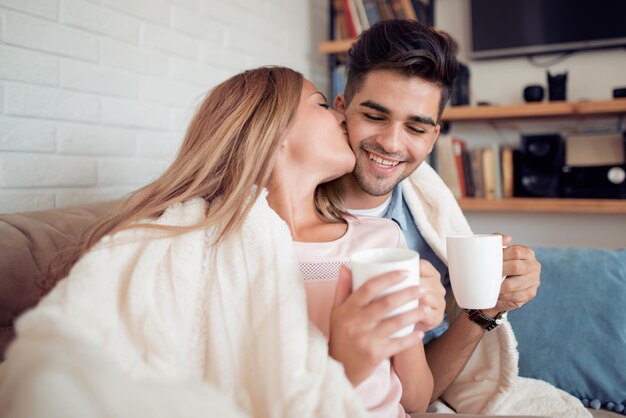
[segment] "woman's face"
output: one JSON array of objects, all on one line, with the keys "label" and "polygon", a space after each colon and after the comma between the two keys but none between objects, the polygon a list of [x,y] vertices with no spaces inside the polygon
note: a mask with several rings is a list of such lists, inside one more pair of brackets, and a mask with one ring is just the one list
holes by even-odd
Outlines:
[{"label": "woman's face", "polygon": [[310,173],[319,175],[320,183],[332,180],[352,171],[355,164],[355,156],[349,145],[345,128],[345,119],[343,114],[329,108],[325,96],[317,90],[311,82],[304,80],[300,101],[292,124],[286,136],[284,144],[288,157],[298,169],[298,173]]}]

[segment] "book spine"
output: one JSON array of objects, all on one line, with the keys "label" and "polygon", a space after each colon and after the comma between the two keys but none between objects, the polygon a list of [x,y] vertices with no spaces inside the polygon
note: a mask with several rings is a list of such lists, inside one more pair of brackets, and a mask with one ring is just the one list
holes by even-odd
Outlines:
[{"label": "book spine", "polygon": [[440,135],[436,143],[436,164],[439,174],[442,179],[450,189],[453,194],[457,199],[461,197],[461,192],[458,177],[456,171],[456,165],[452,141],[452,138],[448,135]]},{"label": "book spine", "polygon": [[469,151],[465,147],[462,151],[463,168],[464,172],[466,193],[468,197],[475,197],[475,189],[472,169],[471,162],[471,155]]},{"label": "book spine", "polygon": [[484,198],[485,196],[483,177],[483,165],[482,167],[483,159],[482,154],[483,148],[475,148],[470,151],[471,157],[472,176],[474,184],[474,197],[479,198]]},{"label": "book spine", "polygon": [[354,20],[354,16],[351,11],[350,4],[350,0],[342,0],[343,12],[348,29],[349,34],[351,38],[355,38],[358,34],[356,28]]},{"label": "book spine", "polygon": [[452,139],[453,144],[453,148],[455,164],[455,168],[456,174],[458,181],[460,193],[460,197],[467,197],[466,181],[465,176],[465,172],[463,164],[463,159],[462,155],[465,148],[465,143],[461,140],[457,138]]},{"label": "book spine", "polygon": [[504,198],[509,198],[513,197],[514,193],[514,178],[513,155],[513,148],[509,147],[504,147],[501,154],[502,158],[502,193]]},{"label": "book spine", "polygon": [[495,184],[495,199],[501,199],[503,194],[502,191],[502,179],[501,156],[501,147],[499,143],[495,142],[492,144],[494,164]]},{"label": "book spine", "polygon": [[496,199],[496,190],[495,192],[496,184],[495,165],[493,153],[493,148],[486,147],[482,151],[483,184],[484,186],[485,199],[492,200]]},{"label": "book spine", "polygon": [[357,15],[358,15],[362,30],[367,30],[370,26],[369,20],[365,9],[364,0],[354,0],[355,4],[355,7],[357,11]]}]

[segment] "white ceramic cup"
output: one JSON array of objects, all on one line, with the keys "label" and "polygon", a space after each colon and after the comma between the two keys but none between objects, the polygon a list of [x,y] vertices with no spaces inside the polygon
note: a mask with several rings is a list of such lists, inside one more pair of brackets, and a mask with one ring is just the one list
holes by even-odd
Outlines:
[{"label": "white ceramic cup", "polygon": [[[407,279],[382,291],[378,297],[401,290],[410,286],[416,286],[420,284],[419,265],[419,254],[414,250],[398,248],[375,248],[373,249],[361,250],[352,254],[350,258],[350,266],[352,273],[352,291],[356,290],[369,280],[384,273],[400,270],[408,271],[408,275]],[[410,310],[418,307],[419,302],[417,299],[401,306],[391,311],[386,317],[390,317]],[[401,329],[393,334],[392,333],[391,339],[408,335],[414,330],[414,324]]]},{"label": "white ceramic cup", "polygon": [[505,277],[502,276],[503,264],[503,249],[502,236],[497,234],[480,234],[478,235],[448,236],[446,242],[449,274],[452,288],[455,298],[459,307],[467,309],[487,309],[492,308],[496,305],[500,291],[501,284]]}]

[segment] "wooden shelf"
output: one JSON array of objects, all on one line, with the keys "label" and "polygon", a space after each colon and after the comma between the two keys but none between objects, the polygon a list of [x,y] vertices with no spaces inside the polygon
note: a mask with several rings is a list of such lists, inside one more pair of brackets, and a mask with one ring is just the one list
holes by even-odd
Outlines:
[{"label": "wooden shelf", "polygon": [[626,99],[615,99],[596,101],[562,102],[553,102],[512,105],[494,106],[457,106],[447,107],[442,116],[442,121],[470,121],[504,119],[567,116],[602,115],[609,115],[626,113]]},{"label": "wooden shelf", "polygon": [[342,40],[326,41],[321,43],[318,48],[318,51],[323,54],[330,54],[346,52],[348,51],[352,44],[356,39],[344,39]]},{"label": "wooden shelf", "polygon": [[554,198],[512,198],[497,200],[490,200],[475,198],[466,198],[458,200],[462,209],[467,212],[526,212],[549,213],[582,213],[613,214],[626,214],[626,199],[576,199]]}]

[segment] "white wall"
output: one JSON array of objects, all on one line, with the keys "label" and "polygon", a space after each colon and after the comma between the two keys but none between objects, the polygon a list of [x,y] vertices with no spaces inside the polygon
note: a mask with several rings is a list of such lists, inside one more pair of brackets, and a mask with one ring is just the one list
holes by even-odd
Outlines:
[{"label": "white wall", "polygon": [[[451,34],[460,42],[460,59],[470,67],[471,102],[487,101],[497,104],[514,104],[523,102],[522,93],[523,87],[532,83],[547,86],[546,71],[557,72],[568,71],[568,99],[573,100],[589,99],[602,100],[611,98],[613,88],[626,85],[626,49],[620,48],[582,52],[571,55],[563,61],[548,68],[535,67],[526,57],[475,61],[468,60],[469,38],[469,0],[436,0],[436,25]],[[626,247],[626,214],[607,215],[575,214],[476,213],[466,213],[474,231],[485,232],[497,231],[509,233],[518,242],[536,246],[540,245],[581,247],[592,246],[611,248]],[[519,143],[520,133],[559,132],[569,132],[614,129],[621,125],[625,129],[623,118],[564,118],[518,121],[513,120],[494,123],[453,123],[452,134],[465,139],[470,147],[488,144],[494,141],[515,145]],[[557,55],[537,56],[537,62],[550,62]]]},{"label": "white wall", "polygon": [[36,210],[119,197],[156,177],[171,160],[181,140],[194,107],[207,91],[218,82],[244,69],[267,64],[285,65],[301,71],[324,91],[327,87],[326,59],[316,52],[317,44],[327,36],[327,5],[325,1],[249,0],[0,0],[0,212]]}]

